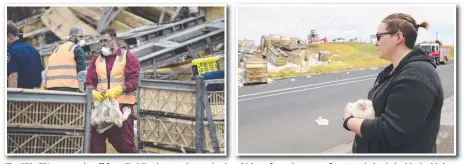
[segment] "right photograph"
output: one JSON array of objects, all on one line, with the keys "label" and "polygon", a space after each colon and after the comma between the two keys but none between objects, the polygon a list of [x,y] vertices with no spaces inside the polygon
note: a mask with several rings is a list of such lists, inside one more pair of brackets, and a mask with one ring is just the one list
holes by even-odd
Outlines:
[{"label": "right photograph", "polygon": [[395,153],[403,155],[456,156],[456,63],[456,4],[415,5],[411,4],[343,5],[255,5],[238,5],[237,10],[237,42],[238,46],[237,81],[238,86],[237,135],[237,152],[239,156],[282,155],[367,155],[372,154],[383,155]]}]

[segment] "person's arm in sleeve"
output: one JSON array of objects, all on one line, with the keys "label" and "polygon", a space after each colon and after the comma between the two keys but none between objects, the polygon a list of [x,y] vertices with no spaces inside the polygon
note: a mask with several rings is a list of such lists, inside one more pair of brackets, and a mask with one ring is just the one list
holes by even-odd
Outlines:
[{"label": "person's arm in sleeve", "polygon": [[75,56],[74,57],[74,58],[76,62],[76,66],[77,72],[84,71],[86,69],[85,58],[85,53],[82,47],[78,46],[77,46],[74,51]]},{"label": "person's arm in sleeve", "polygon": [[124,93],[129,93],[134,91],[137,89],[138,85],[139,78],[140,66],[139,60],[130,52],[128,52],[127,57],[125,71],[125,76]]},{"label": "person's arm in sleeve", "polygon": [[427,85],[428,80],[420,77],[426,77],[423,73],[411,71],[406,72],[395,82],[396,84],[392,89],[387,99],[387,103],[384,114],[372,120],[366,119],[361,124],[360,131],[362,138],[368,141],[376,141],[380,140],[382,144],[387,145],[392,149],[399,147],[412,140],[414,135],[424,123],[435,101],[433,89]]},{"label": "person's arm in sleeve", "polygon": [[16,57],[16,55],[12,53],[8,52],[7,57],[8,57],[7,62],[7,67],[8,85],[7,83],[8,88],[17,88],[18,82],[18,73],[19,69]]},{"label": "person's arm in sleeve", "polygon": [[84,84],[85,88],[87,86],[93,86],[94,89],[96,89],[98,81],[97,79],[97,75],[96,70],[95,63],[98,57],[99,56],[94,56],[91,60],[89,64],[89,69],[88,67],[87,73],[86,80]]}]

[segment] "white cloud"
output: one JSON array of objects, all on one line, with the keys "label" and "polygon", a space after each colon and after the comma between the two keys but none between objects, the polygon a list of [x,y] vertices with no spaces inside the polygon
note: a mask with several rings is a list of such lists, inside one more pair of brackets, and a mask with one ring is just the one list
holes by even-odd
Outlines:
[{"label": "white cloud", "polygon": [[437,31],[439,32],[441,41],[446,44],[454,44],[454,32],[456,16],[456,7],[435,5],[431,6],[417,5],[413,6],[401,5],[363,5],[327,6],[308,5],[299,7],[277,7],[273,6],[259,7],[254,6],[250,7],[240,7],[238,11],[238,39],[251,39],[258,43],[262,35],[274,34],[278,35],[297,36],[304,39],[310,32],[310,30],[316,28],[317,32],[322,36],[326,36],[330,39],[337,37],[359,37],[367,40],[371,34],[375,34],[378,26],[383,18],[393,13],[400,12],[412,15],[416,20],[419,23],[425,20],[429,22],[430,26],[430,30],[420,30],[418,40],[434,40]]}]

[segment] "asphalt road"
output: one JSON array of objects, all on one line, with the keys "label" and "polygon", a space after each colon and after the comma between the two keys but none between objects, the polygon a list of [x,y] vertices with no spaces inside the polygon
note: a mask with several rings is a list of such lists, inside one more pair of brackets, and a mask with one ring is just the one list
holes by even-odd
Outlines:
[{"label": "asphalt road", "polygon": [[[240,154],[266,154],[275,153],[282,154],[319,153],[350,140],[353,134],[343,129],[342,124],[342,118],[343,110],[347,102],[351,102],[361,98],[366,98],[369,90],[373,84],[377,75],[383,68],[369,69],[345,72],[340,73],[281,80],[275,81],[269,84],[250,86],[239,88],[238,109],[238,150]],[[441,78],[445,94],[445,98],[454,94],[454,85],[455,81],[454,72],[454,61],[449,61],[447,65],[439,66],[437,70]],[[316,125],[315,120],[320,116],[329,120],[329,125],[325,126]]]}]

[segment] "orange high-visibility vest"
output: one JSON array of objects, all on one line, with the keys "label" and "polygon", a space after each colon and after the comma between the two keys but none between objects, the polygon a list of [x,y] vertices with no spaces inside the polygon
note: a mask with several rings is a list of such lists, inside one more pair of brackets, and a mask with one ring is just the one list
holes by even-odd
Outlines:
[{"label": "orange high-visibility vest", "polygon": [[72,42],[66,42],[55,49],[52,53],[48,60],[46,85],[46,88],[64,87],[71,88],[79,88],[79,83],[77,75],[76,65],[74,49],[78,46]]},{"label": "orange high-visibility vest", "polygon": [[[100,55],[97,59],[95,63],[98,81],[98,82],[96,90],[101,92],[101,89],[107,90],[113,88],[120,86],[123,86],[125,82],[125,71],[126,61],[127,57],[126,56],[128,51],[124,49],[121,49],[121,55],[117,56],[115,60],[110,74],[110,78],[108,80],[107,75],[107,69],[106,62],[105,58]],[[132,93],[124,93],[114,98],[121,104],[134,104],[136,100],[135,92],[130,92]],[[108,87],[108,83],[110,84]]]}]

